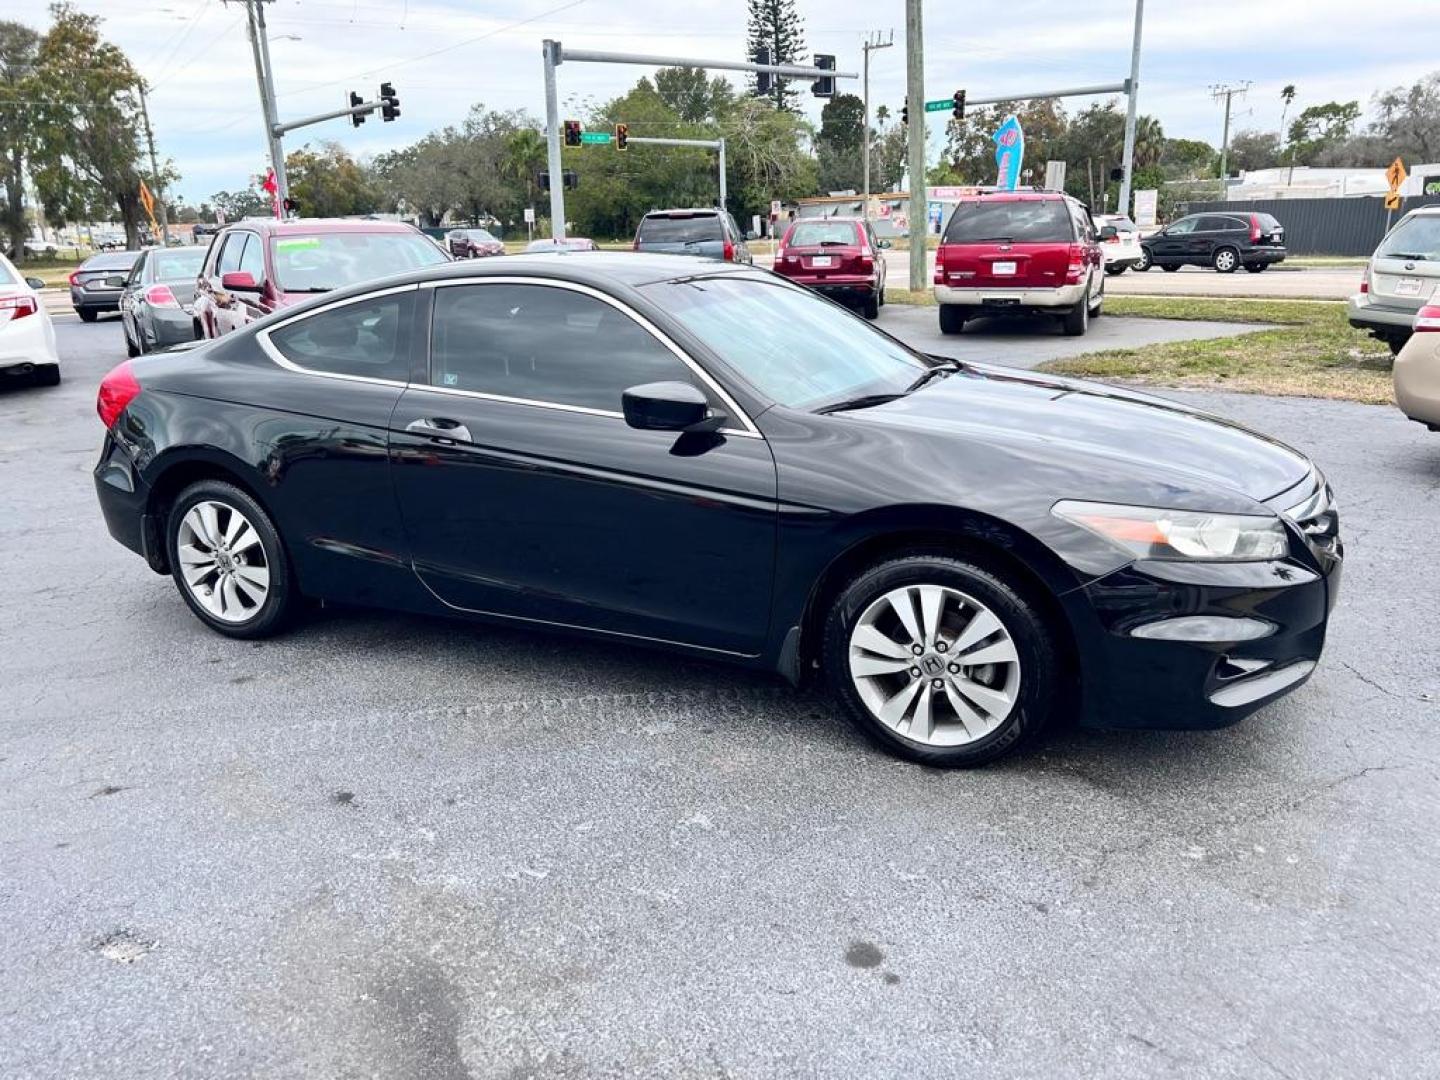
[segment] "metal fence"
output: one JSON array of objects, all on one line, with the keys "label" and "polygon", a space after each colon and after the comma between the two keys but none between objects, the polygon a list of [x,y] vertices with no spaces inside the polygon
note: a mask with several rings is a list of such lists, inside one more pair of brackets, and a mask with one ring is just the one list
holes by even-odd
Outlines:
[{"label": "metal fence", "polygon": [[1256,212],[1271,214],[1285,227],[1287,251],[1296,255],[1370,255],[1391,226],[1409,210],[1426,205],[1440,205],[1440,194],[1405,198],[1400,210],[1392,212],[1386,210],[1380,197],[1274,199],[1233,201],[1195,201],[1177,204],[1177,215],[1205,212]]}]

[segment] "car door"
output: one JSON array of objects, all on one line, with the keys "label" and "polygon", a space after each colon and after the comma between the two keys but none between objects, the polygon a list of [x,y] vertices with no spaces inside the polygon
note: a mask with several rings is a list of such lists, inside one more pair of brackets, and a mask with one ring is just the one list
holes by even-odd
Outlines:
[{"label": "car door", "polygon": [[1198,216],[1182,218],[1168,226],[1150,241],[1153,259],[1156,263],[1175,265],[1183,261],[1186,257],[1191,235],[1198,223]]},{"label": "car door", "polygon": [[138,307],[143,291],[143,281],[149,253],[141,252],[129,274],[119,301],[119,306],[124,332],[128,340],[139,345],[143,341]]},{"label": "car door", "polygon": [[[405,390],[389,432],[392,474],[416,573],[429,590],[453,608],[754,655],[760,651],[768,626],[776,531],[776,471],[768,445],[722,390],[652,324],[607,294],[583,286],[540,279],[506,278],[434,286],[428,377]],[[729,419],[723,432],[706,435],[632,429],[623,419],[621,395],[628,386],[675,379],[699,386]]]},{"label": "car door", "polygon": [[223,236],[207,286],[212,333],[208,336],[220,337],[242,325],[235,295],[224,288],[223,279],[225,274],[238,271],[245,243],[251,233],[247,231],[231,230]]}]

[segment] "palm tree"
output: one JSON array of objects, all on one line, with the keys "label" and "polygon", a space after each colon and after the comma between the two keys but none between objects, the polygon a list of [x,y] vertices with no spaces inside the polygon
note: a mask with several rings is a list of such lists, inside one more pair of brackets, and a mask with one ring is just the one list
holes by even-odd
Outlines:
[{"label": "palm tree", "polygon": [[542,169],[547,159],[547,141],[540,131],[529,127],[521,127],[510,133],[506,139],[504,169],[510,177],[525,184],[527,205],[533,204],[536,186],[536,173]]},{"label": "palm tree", "polygon": [[1280,123],[1280,133],[1282,146],[1285,142],[1285,121],[1288,110],[1296,95],[1296,88],[1294,84],[1287,84],[1281,91],[1283,105]]},{"label": "palm tree", "polygon": [[1165,138],[1161,124],[1155,117],[1142,115],[1136,118],[1134,150],[1134,164],[1138,167],[1149,167],[1155,165],[1162,155],[1165,143]]},{"label": "palm tree", "polygon": [[886,105],[880,104],[875,111],[876,122],[883,127],[888,120],[890,115],[890,111]]}]

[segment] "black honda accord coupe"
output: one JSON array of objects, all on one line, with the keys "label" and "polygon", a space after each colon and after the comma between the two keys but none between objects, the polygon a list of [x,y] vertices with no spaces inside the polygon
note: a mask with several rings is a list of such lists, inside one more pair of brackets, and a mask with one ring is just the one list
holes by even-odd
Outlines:
[{"label": "black honda accord coupe", "polygon": [[1305,457],[1273,440],[1167,400],[1112,387],[930,357],[913,351],[839,306],[762,270],[677,256],[596,253],[448,264],[328,294],[185,352],[124,362],[103,381],[97,407],[108,431],[94,481],[111,534],[173,580],[198,619],[221,634],[246,639],[276,633],[306,597],[581,632],[769,669],[796,683],[817,675],[867,734],[892,752],[933,765],[979,765],[1013,749],[1062,711],[1104,727],[1222,727],[1303,683],[1320,656],[1342,566],[1337,514],[1327,482]]}]

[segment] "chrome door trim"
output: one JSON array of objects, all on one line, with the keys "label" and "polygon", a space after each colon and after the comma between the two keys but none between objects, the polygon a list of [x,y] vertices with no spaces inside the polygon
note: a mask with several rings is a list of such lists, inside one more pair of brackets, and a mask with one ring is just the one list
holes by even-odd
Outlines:
[{"label": "chrome door trim", "polygon": [[414,291],[418,292],[419,285],[413,283],[374,291],[358,296],[346,297],[288,317],[255,332],[255,339],[270,360],[282,368],[295,373],[316,377],[403,388],[411,384],[403,380],[396,380],[349,374],[325,372],[307,368],[295,363],[284,356],[269,338],[271,334],[292,324],[329,311],[393,294]]}]

